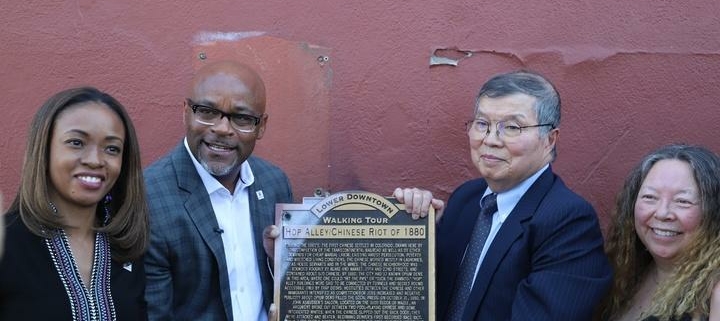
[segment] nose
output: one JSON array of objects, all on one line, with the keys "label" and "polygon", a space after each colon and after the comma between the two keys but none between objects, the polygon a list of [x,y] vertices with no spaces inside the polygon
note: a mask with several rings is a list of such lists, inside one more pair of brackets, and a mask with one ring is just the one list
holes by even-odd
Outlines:
[{"label": "nose", "polygon": [[502,144],[502,141],[500,137],[500,131],[498,128],[494,128],[490,127],[488,127],[487,131],[483,140],[483,144],[484,143],[488,145],[498,145]]},{"label": "nose", "polygon": [[226,115],[220,115],[220,118],[216,121],[214,125],[211,126],[211,130],[214,132],[229,135],[235,132],[234,131],[234,130],[230,122],[231,122],[230,116]]},{"label": "nose", "polygon": [[671,202],[666,200],[663,200],[658,203],[658,206],[655,211],[654,217],[659,220],[664,221],[670,220],[674,217],[674,213],[672,208],[671,206]]},{"label": "nose", "polygon": [[81,160],[83,164],[89,167],[94,168],[102,167],[104,162],[103,153],[102,148],[96,146],[92,146],[87,148],[83,154],[82,160]]}]

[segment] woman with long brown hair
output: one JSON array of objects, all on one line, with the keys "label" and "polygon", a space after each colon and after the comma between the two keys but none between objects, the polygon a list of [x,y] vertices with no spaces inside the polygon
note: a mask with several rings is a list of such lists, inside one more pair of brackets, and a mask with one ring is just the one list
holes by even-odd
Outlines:
[{"label": "woman with long brown hair", "polygon": [[123,106],[111,96],[90,86],[62,91],[53,96],[39,109],[31,123],[18,194],[4,217],[7,241],[3,259],[0,263],[0,320],[143,320],[147,318],[144,297],[145,278],[142,258],[148,240],[147,211],[138,143],[133,125]]}]

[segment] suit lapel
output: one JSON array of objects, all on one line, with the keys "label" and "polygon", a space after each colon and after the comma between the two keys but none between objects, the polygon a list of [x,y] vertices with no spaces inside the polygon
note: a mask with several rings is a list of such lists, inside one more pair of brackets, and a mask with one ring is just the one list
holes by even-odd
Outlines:
[{"label": "suit lapel", "polygon": [[[187,214],[190,218],[197,229],[201,237],[210,250],[216,261],[218,268],[221,295],[225,309],[226,314],[230,320],[232,316],[230,295],[228,286],[222,286],[222,284],[229,284],[225,254],[221,236],[215,230],[218,225],[207,191],[184,145],[185,144],[181,144],[173,151],[172,160],[176,172],[179,188],[187,193],[184,205]],[[194,264],[192,261],[187,264]]]},{"label": "suit lapel", "polygon": [[257,171],[254,165],[254,161],[250,163],[255,177],[255,182],[249,186],[248,193],[250,216],[252,226],[254,235],[254,244],[256,253],[258,267],[263,268],[267,264],[264,260],[264,248],[262,242],[262,234],[265,226],[272,224],[265,216],[264,213],[268,213],[267,202],[264,202],[264,193],[261,182],[258,179]]},{"label": "suit lapel", "polygon": [[524,232],[523,222],[529,220],[534,214],[538,206],[552,185],[554,180],[554,175],[550,166],[523,195],[503,224],[493,240],[482,262],[465,309],[463,320],[474,320],[482,301],[484,300],[491,280],[494,278],[500,263],[506,255],[511,246]]},{"label": "suit lapel", "polygon": [[[274,224],[273,216],[266,215],[269,213],[275,213],[274,206],[274,202],[267,201],[266,197],[270,197],[272,195],[265,195],[273,188],[269,186],[267,191],[263,190],[264,187],[262,178],[265,168],[261,168],[257,161],[256,162],[254,157],[249,157],[248,161],[253,173],[255,180],[253,184],[249,186],[248,194],[250,217],[254,235],[254,242],[257,264],[263,285],[273,284],[272,276],[270,274],[267,267],[267,257],[265,254],[262,235],[265,227]],[[273,291],[267,286],[263,286],[264,301],[267,308],[272,300]]]},{"label": "suit lapel", "polygon": [[195,225],[203,239],[222,267],[226,270],[224,250],[221,239],[215,229],[218,225],[207,191],[200,178],[183,144],[174,152],[173,159],[173,164],[176,168],[177,180],[180,188],[188,193],[184,206],[189,216]]}]

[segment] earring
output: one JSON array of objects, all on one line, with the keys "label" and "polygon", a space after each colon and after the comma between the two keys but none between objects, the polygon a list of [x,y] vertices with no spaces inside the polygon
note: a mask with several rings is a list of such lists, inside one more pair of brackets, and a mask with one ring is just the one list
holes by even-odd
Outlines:
[{"label": "earring", "polygon": [[58,211],[56,205],[51,201],[50,200],[49,205],[51,209],[55,215],[58,215]]},{"label": "earring", "polygon": [[103,224],[104,226],[108,224],[110,219],[110,214],[109,203],[111,202],[112,198],[113,197],[109,194],[107,194],[104,199],[103,210],[104,208],[104,213]]}]

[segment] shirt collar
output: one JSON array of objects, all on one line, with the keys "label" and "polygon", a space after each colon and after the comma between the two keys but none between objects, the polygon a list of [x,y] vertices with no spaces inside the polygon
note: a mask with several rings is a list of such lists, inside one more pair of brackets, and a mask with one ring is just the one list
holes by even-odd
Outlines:
[{"label": "shirt collar", "polygon": [[[184,140],[184,145],[208,193],[211,194],[220,190],[227,190],[224,186],[201,165],[194,156],[190,150],[186,137]],[[251,168],[247,160],[241,164],[240,177],[235,187],[235,191],[232,192],[233,196],[236,192],[253,184],[254,182],[254,176]]]},{"label": "shirt collar", "polygon": [[[549,168],[549,164],[546,165],[516,186],[502,193],[498,193],[497,198],[498,213],[503,217],[507,217],[517,204],[521,198],[544,171]],[[488,186],[483,196],[493,193],[493,192]]]}]

